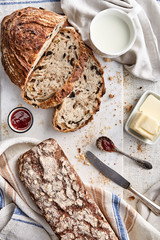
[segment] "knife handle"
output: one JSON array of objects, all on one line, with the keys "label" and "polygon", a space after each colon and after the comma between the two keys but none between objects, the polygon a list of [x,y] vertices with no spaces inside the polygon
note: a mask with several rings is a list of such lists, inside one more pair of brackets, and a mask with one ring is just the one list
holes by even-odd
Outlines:
[{"label": "knife handle", "polygon": [[160,206],[159,206],[149,199],[140,193],[131,186],[129,186],[128,189],[130,191],[134,194],[148,207],[154,214],[159,215],[160,215]]}]

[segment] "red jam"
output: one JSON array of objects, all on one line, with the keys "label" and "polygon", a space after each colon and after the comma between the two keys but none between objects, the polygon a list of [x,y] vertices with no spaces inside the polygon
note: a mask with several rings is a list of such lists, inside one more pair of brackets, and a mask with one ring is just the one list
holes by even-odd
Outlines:
[{"label": "red jam", "polygon": [[105,151],[109,152],[113,152],[115,148],[115,146],[113,142],[108,138],[106,138],[102,140],[102,146]]},{"label": "red jam", "polygon": [[18,109],[14,111],[11,116],[11,123],[13,127],[17,130],[24,130],[30,127],[32,120],[30,113],[27,110],[23,109]]}]

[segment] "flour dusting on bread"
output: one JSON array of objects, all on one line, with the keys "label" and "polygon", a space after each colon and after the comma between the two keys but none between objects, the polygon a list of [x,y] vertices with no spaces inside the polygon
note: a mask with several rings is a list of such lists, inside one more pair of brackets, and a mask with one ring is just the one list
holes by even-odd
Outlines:
[{"label": "flour dusting on bread", "polygon": [[21,180],[27,188],[30,193],[32,198],[40,209],[43,215],[59,239],[64,240],[74,240],[78,239],[95,240],[93,239],[102,240],[117,240],[116,236],[106,219],[104,217],[92,198],[60,147],[54,139],[48,139],[39,144],[19,157],[18,163],[19,175]]}]

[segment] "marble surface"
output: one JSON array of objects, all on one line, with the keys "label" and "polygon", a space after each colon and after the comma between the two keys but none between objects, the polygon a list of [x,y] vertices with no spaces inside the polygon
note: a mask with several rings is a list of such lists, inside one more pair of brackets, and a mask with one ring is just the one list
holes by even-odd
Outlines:
[{"label": "marble surface", "polygon": [[[124,130],[123,145],[123,150],[128,153],[140,158],[151,162],[153,166],[152,170],[147,170],[143,169],[136,165],[133,161],[128,159],[124,157],[123,172],[123,176],[130,181],[133,187],[140,192],[144,193],[155,183],[160,179],[160,141],[153,145],[146,144],[141,142],[128,134]],[[141,96],[146,90],[150,90],[156,92],[154,93],[160,94],[160,79],[157,79],[157,82],[154,83],[150,81],[138,79],[130,74],[124,69],[123,96],[124,96],[123,101],[123,117],[124,115],[123,126],[124,126],[127,119],[131,111]],[[137,199],[133,197],[133,194],[128,191],[124,190],[124,199],[135,208],[136,208]],[[129,106],[132,106],[132,108],[129,112]]]},{"label": "marble surface", "polygon": [[[140,192],[143,193],[153,184],[159,180],[160,173],[159,162],[159,147],[160,141],[155,145],[148,145],[139,141],[125,132],[124,127],[126,121],[132,109],[142,94],[148,89],[160,94],[160,79],[157,79],[156,83],[139,79],[136,78],[123,69],[122,65],[108,59],[103,60],[97,56],[104,70],[104,76],[106,88],[106,94],[103,96],[100,111],[94,116],[94,120],[85,127],[73,133],[61,133],[54,130],[52,124],[53,109],[35,109],[23,101],[20,95],[20,89],[11,83],[1,66],[0,76],[1,80],[0,92],[1,106],[0,140],[16,137],[26,136],[36,138],[43,140],[51,137],[55,138],[62,148],[82,179],[87,184],[91,184],[102,187],[117,194],[122,197],[135,208],[137,200],[129,191],[123,189],[111,181],[100,174],[96,169],[89,165],[84,155],[86,150],[90,150],[98,156],[103,161],[108,165],[121,174]],[[27,132],[23,134],[19,134],[12,131],[8,126],[7,121],[7,117],[10,111],[19,105],[27,107],[34,114],[34,123],[32,128]],[[148,170],[142,169],[131,160],[116,153],[106,153],[96,149],[95,143],[97,138],[103,135],[110,137],[118,148],[122,149],[127,153],[131,154],[140,158],[148,160],[153,164],[153,170]]]},{"label": "marble surface", "polygon": [[[101,100],[100,110],[94,115],[94,120],[81,129],[71,133],[64,133],[53,130],[52,121],[54,109],[36,109],[24,102],[20,95],[21,93],[19,88],[13,84],[11,82],[1,66],[1,123],[0,127],[1,133],[1,140],[17,137],[33,137],[42,140],[52,137],[59,143],[68,158],[74,166],[84,183],[91,184],[105,188],[123,197],[123,189],[102,175],[92,166],[89,163],[85,157],[85,151],[90,150],[103,161],[108,165],[123,175],[123,157],[120,155],[103,152],[97,149],[95,144],[98,137],[103,135],[107,135],[115,141],[116,145],[122,149],[123,141],[123,69],[122,65],[116,62],[105,59],[105,61],[101,58],[97,56],[104,70],[104,76],[106,89],[106,93]],[[9,127],[7,123],[7,116],[12,109],[20,105],[28,108],[32,113],[34,117],[34,122],[32,127],[27,133],[14,133]]]}]

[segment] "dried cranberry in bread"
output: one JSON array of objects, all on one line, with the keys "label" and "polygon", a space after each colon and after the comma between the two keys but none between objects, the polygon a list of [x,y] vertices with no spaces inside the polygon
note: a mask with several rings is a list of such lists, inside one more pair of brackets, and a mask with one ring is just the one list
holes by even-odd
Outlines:
[{"label": "dried cranberry in bread", "polygon": [[18,10],[7,16],[3,20],[1,26],[1,41],[2,59],[2,63],[6,72],[13,83],[17,85],[22,89],[24,84],[26,80],[54,37],[62,27],[66,21],[67,17],[57,14],[53,12],[42,9],[32,7],[28,7],[23,9]]},{"label": "dried cranberry in bread", "polygon": [[88,58],[86,61],[82,75],[79,77],[78,81],[75,82],[73,92],[66,98],[65,98],[62,104],[56,108],[53,118],[53,126],[56,130],[64,132],[74,131],[84,126],[93,119],[93,115],[99,110],[100,102],[100,98],[105,92],[104,80],[103,76],[103,71],[99,63],[89,48],[86,48]]},{"label": "dried cranberry in bread", "polygon": [[85,62],[86,58],[86,50],[80,36],[73,27],[65,27],[57,34],[33,71],[25,85],[24,89],[22,92],[22,96],[26,102],[36,107],[47,108],[56,106],[62,102],[65,97],[69,95],[72,91],[74,86],[74,82],[78,79],[81,74],[83,70],[83,66]]},{"label": "dried cranberry in bread", "polygon": [[59,239],[64,240],[77,240],[81,239],[92,240],[118,240],[115,234],[95,203],[93,199],[90,196],[82,182],[60,147],[54,139],[48,139],[39,144],[19,157],[18,164],[19,174],[20,178],[30,193],[33,199],[40,209],[43,215]]}]

